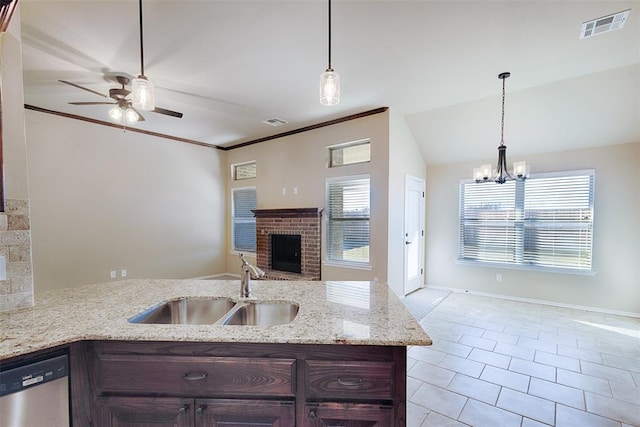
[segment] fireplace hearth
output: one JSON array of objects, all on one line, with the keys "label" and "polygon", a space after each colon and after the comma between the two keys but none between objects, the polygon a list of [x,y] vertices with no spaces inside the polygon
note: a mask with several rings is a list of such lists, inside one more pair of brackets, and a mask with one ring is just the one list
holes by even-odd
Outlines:
[{"label": "fireplace hearth", "polygon": [[[321,208],[287,208],[285,209],[257,209],[253,211],[256,217],[257,249],[257,266],[265,271],[267,279],[276,280],[321,280]],[[274,249],[284,253],[273,256]],[[275,246],[273,236],[277,236]],[[280,245],[284,245],[284,250]]]}]

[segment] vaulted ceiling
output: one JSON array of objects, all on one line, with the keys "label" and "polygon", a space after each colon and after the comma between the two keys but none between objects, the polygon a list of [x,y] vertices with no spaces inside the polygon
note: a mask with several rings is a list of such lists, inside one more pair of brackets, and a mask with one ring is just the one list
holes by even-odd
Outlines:
[{"label": "vaulted ceiling", "polygon": [[[323,0],[208,0],[143,0],[145,75],[157,85],[157,106],[185,113],[182,119],[146,112],[136,127],[218,146],[228,146],[384,106],[405,119],[429,165],[492,158],[500,136],[501,71],[511,71],[507,86],[505,137],[511,156],[640,141],[640,1],[528,1],[334,0],[332,8],[332,65],[342,78],[341,103],[329,108],[318,103],[319,76],[327,67],[327,2]],[[25,96],[25,103],[40,108],[107,121],[109,105],[80,106],[67,103],[101,101],[98,95],[58,82],[63,79],[104,94],[116,86],[112,76],[119,74],[135,77],[140,71],[138,4],[137,0],[20,0]],[[631,8],[625,28],[585,39],[579,39],[582,22]],[[262,122],[276,117],[289,123],[275,128]]]}]

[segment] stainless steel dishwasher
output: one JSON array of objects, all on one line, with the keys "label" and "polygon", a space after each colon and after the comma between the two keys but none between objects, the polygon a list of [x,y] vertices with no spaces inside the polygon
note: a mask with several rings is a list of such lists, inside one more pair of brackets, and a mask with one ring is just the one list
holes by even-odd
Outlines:
[{"label": "stainless steel dishwasher", "polygon": [[17,365],[0,366],[0,427],[39,427],[43,426],[60,427],[66,427],[70,426],[69,389],[68,374],[69,370],[68,355],[64,354],[48,355],[43,359],[33,359]]}]

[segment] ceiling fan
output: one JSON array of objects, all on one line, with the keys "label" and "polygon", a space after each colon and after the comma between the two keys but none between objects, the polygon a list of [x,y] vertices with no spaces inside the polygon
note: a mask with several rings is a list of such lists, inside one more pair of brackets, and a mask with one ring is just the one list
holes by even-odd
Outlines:
[{"label": "ceiling fan", "polygon": [[[128,97],[132,92],[124,87],[130,83],[130,78],[122,75],[117,75],[113,78],[122,86],[119,88],[110,88],[108,96],[99,92],[85,87],[75,83],[64,80],[59,80],[59,82],[78,88],[105,98],[111,98],[114,102],[69,102],[69,104],[76,105],[115,105],[109,112],[109,115],[114,122],[125,122],[129,124],[139,121],[145,121],[144,117],[133,107],[132,102]],[[179,118],[183,117],[182,113],[162,108],[156,107],[151,111],[157,113]]]},{"label": "ceiling fan", "polygon": [[[126,76],[117,74],[113,77],[122,87],[109,89],[109,98],[116,102],[71,102],[68,104],[79,105],[99,105],[103,104],[114,105],[109,112],[110,118],[115,122],[125,124],[129,124],[146,120],[134,107],[147,111],[150,111],[179,118],[182,118],[182,113],[161,108],[155,107],[155,91],[153,83],[148,80],[144,73],[143,23],[142,0],[139,0],[139,19],[140,53],[141,72],[137,78],[131,79]],[[98,95],[107,98],[107,96],[101,93],[74,83],[64,80],[59,80],[60,82]],[[131,82],[131,90],[124,88]]]}]

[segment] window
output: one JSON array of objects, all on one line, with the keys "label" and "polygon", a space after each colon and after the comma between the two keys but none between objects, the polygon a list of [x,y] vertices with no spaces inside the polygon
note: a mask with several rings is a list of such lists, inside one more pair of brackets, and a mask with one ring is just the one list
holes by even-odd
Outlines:
[{"label": "window", "polygon": [[232,220],[233,250],[240,252],[242,251],[251,252],[256,252],[256,223],[254,213],[251,211],[256,209],[256,191],[255,187],[247,187],[245,188],[238,188],[232,189]]},{"label": "window", "polygon": [[334,179],[327,179],[327,260],[332,261],[365,264],[369,264],[370,209],[370,177],[366,176]]},{"label": "window", "polygon": [[232,170],[232,179],[235,181],[253,178],[257,177],[256,176],[256,161],[251,161],[249,162],[235,164],[231,166]]},{"label": "window", "polygon": [[459,260],[499,263],[540,268],[558,268],[576,271],[592,271],[593,205],[595,175],[593,169],[560,174],[542,174],[523,181],[509,181],[504,184],[487,183],[477,184],[473,181],[462,182],[460,189],[460,215]]},{"label": "window", "polygon": [[370,162],[370,140],[363,140],[358,141],[340,144],[328,147],[329,155],[328,167],[333,167],[359,163]]}]

